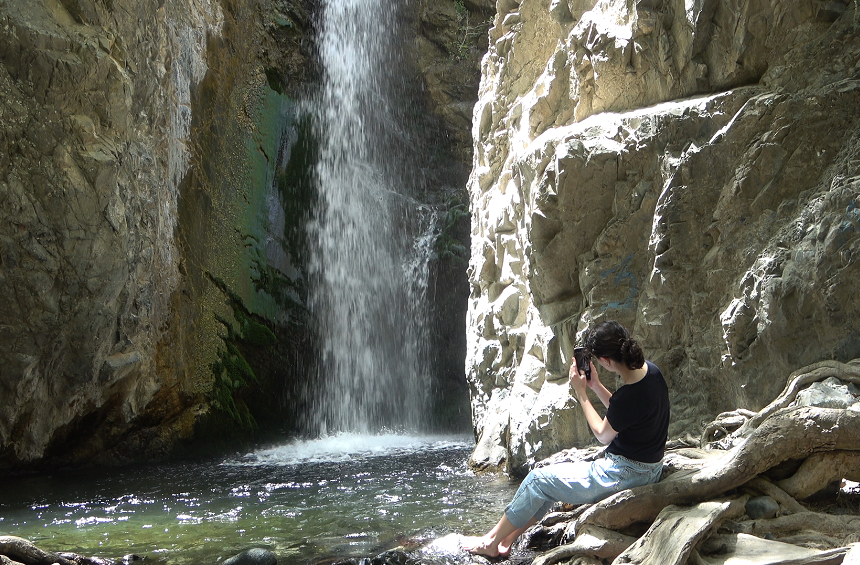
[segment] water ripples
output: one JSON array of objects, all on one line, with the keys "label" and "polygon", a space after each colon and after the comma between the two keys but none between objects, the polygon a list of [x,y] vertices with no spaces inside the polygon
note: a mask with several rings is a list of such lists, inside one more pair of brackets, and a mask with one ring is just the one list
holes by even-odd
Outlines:
[{"label": "water ripples", "polygon": [[265,547],[292,563],[309,563],[327,556],[368,556],[386,550],[404,537],[426,539],[455,531],[476,534],[496,521],[514,487],[506,480],[474,476],[464,464],[473,446],[470,438],[342,435],[311,442],[296,442],[257,451],[223,461],[143,467],[77,477],[35,477],[16,479],[0,485],[0,533],[32,539],[47,549],[113,557],[132,552],[148,556],[151,561],[175,564],[214,562],[251,547]]}]

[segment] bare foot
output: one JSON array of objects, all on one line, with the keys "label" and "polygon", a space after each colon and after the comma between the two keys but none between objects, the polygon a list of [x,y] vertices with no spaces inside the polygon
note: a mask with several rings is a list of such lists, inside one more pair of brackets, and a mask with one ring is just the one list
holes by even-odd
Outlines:
[{"label": "bare foot", "polygon": [[497,545],[493,543],[492,538],[472,536],[464,536],[461,545],[469,554],[482,555],[489,557],[498,557],[502,555]]}]

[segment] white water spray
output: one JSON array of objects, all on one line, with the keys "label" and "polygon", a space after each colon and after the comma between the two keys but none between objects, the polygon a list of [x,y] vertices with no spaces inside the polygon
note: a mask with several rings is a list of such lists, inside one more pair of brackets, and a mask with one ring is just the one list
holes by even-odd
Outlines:
[{"label": "white water spray", "polygon": [[411,142],[402,118],[403,98],[397,87],[398,47],[397,10],[401,3],[395,0],[326,0],[323,4],[319,48],[323,71],[322,91],[314,104],[320,141],[320,157],[315,171],[319,202],[310,230],[311,309],[320,339],[320,376],[312,420],[318,432],[371,432],[422,428],[427,403],[429,375],[425,362],[426,326],[427,248],[416,241],[416,230],[430,229],[428,211],[414,202],[404,155]]}]

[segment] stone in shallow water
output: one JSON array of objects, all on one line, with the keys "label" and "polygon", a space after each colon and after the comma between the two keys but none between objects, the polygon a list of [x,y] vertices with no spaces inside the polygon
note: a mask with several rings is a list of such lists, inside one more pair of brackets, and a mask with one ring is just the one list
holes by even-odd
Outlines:
[{"label": "stone in shallow water", "polygon": [[277,557],[270,551],[259,548],[252,548],[241,553],[224,561],[223,565],[277,565]]}]

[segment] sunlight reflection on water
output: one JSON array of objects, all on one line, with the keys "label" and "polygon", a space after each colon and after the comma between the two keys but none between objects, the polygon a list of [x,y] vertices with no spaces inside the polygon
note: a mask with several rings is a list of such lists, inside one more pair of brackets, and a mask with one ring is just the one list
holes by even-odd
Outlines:
[{"label": "sunlight reflection on water", "polygon": [[496,521],[515,486],[505,479],[474,475],[465,464],[473,446],[471,438],[391,436],[340,435],[313,441],[293,442],[218,461],[151,466],[77,476],[46,476],[15,479],[0,485],[0,534],[26,537],[47,549],[116,558],[131,552],[147,556],[151,562],[176,564],[216,562],[251,547],[263,547],[273,551],[287,563],[311,563],[331,556],[373,556],[406,540],[430,540],[452,532],[479,533]]}]

